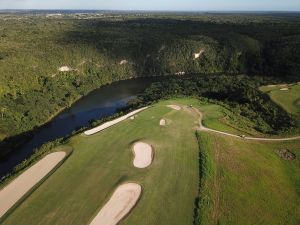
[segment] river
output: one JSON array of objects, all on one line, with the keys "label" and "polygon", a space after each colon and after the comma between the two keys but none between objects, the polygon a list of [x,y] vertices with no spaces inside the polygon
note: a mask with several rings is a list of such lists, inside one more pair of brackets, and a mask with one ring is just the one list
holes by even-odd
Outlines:
[{"label": "river", "polygon": [[118,108],[125,106],[129,100],[133,98],[138,94],[142,92],[152,83],[159,78],[137,78],[137,79],[115,82],[109,85],[104,86],[83,97],[75,103],[69,108],[63,111],[50,122],[40,128],[27,143],[24,144],[20,149],[13,152],[4,160],[0,162],[0,177],[4,176],[13,170],[14,167],[33,154],[35,149],[48,142],[66,136],[76,129],[85,126],[87,126],[89,121],[95,119],[100,119],[114,114]]}]

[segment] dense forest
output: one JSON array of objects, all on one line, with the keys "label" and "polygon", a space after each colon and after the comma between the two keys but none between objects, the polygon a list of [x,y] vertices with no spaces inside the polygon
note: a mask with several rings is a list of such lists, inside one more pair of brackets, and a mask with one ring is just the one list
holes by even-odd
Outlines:
[{"label": "dense forest", "polygon": [[[248,82],[253,76],[276,77],[277,81],[291,81],[300,80],[300,14],[294,14],[182,14],[173,15],[167,14],[116,14],[106,13],[94,17],[71,14],[55,17],[42,14],[32,14],[0,14],[0,140],[27,132],[45,123],[60,111],[91,91],[103,85],[114,81],[142,76],[175,75],[179,77],[191,74],[200,79],[181,83],[173,80],[170,84],[181,85],[180,90],[194,90],[190,93],[221,100],[223,95],[229,95],[226,101],[238,104],[242,103],[244,112],[249,117],[257,110],[263,110],[258,117],[261,131],[270,132],[276,128],[274,122],[280,120],[283,112],[274,106],[269,109],[263,96],[253,89],[248,89]],[[228,92],[229,84],[235,80],[232,76],[247,74],[235,84],[234,92]],[[292,125],[292,120],[288,116],[287,126]],[[215,83],[222,86],[224,82],[224,90],[220,87],[216,88]],[[230,74],[228,79],[221,74]],[[208,87],[212,91],[204,91]],[[288,128],[280,127],[281,131]],[[271,120],[271,114],[276,116]]]},{"label": "dense forest", "polygon": [[137,108],[148,104],[152,104],[162,99],[166,99],[183,96],[191,96],[199,98],[204,98],[209,101],[223,106],[236,114],[247,118],[254,123],[254,129],[265,134],[276,134],[293,132],[298,126],[298,118],[289,114],[284,110],[272,101],[269,97],[258,90],[259,86],[264,82],[264,79],[260,77],[251,77],[244,75],[222,75],[200,76],[196,75],[182,78],[174,78],[154,83],[135,99],[130,101],[125,109]]}]

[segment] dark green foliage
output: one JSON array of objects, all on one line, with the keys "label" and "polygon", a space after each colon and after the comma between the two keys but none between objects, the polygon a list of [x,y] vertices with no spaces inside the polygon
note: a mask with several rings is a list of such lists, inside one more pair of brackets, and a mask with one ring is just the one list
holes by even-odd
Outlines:
[{"label": "dark green foliage", "polygon": [[234,112],[248,118],[256,123],[256,129],[263,133],[276,134],[291,131],[296,125],[296,123],[292,116],[285,111],[270,100],[269,96],[260,92],[258,89],[261,83],[261,78],[245,76],[245,75],[234,76],[218,75],[212,76],[195,76],[183,78],[179,78],[167,80],[152,84],[138,99],[130,102],[128,106],[132,106],[147,102],[151,103],[161,99],[184,95],[187,96],[193,96],[204,97],[216,100]]},{"label": "dark green foliage", "polygon": [[[172,75],[183,71],[187,74],[239,74],[274,75],[283,79],[287,78],[295,80],[299,79],[300,69],[299,47],[300,33],[300,18],[298,14],[288,15],[235,15],[224,14],[212,15],[186,14],[168,14],[138,15],[121,13],[121,15],[106,15],[99,19],[80,20],[71,14],[65,16],[61,18],[47,18],[42,15],[37,16],[27,15],[1,15],[0,22],[0,139],[25,132],[43,124],[60,111],[81,97],[94,89],[111,82],[132,77],[159,75]],[[71,66],[74,70],[70,72],[58,72],[60,66]],[[202,51],[202,55],[198,58],[193,60],[193,55]],[[252,113],[244,107],[242,112],[250,116]],[[212,89],[208,97],[216,97]],[[128,64],[120,65],[121,60],[127,60]],[[186,84],[193,85],[187,89],[196,88],[194,84]],[[257,106],[257,110],[268,106]]]}]

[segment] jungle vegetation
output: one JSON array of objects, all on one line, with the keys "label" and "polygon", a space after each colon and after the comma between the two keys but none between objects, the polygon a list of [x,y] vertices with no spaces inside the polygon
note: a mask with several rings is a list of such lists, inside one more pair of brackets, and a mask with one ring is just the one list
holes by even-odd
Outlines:
[{"label": "jungle vegetation", "polygon": [[[288,131],[295,123],[291,116],[271,102],[268,97],[254,89],[259,85],[267,82],[297,81],[300,77],[300,14],[178,14],[157,13],[105,13],[92,17],[79,15],[69,12],[59,17],[49,17],[46,12],[30,13],[0,14],[0,138],[2,147],[9,140],[18,143],[24,136],[48,121],[60,111],[91,91],[114,81],[142,76],[193,75],[192,80],[173,80],[160,84],[167,91],[178,91],[182,94],[202,96],[226,102],[236,110],[248,117],[257,119],[257,128],[264,132],[270,133]],[[148,90],[162,90],[159,85]],[[63,67],[68,67],[68,71],[58,71]],[[167,93],[161,93],[159,97],[164,97]]]}]

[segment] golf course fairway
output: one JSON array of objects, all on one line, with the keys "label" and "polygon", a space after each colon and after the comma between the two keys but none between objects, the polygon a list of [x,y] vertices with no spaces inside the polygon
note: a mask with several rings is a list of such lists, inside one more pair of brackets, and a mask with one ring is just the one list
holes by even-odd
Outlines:
[{"label": "golf course fairway", "polygon": [[[245,225],[258,224],[284,224],[293,225],[300,221],[299,195],[300,173],[299,149],[300,140],[282,141],[276,142],[266,141],[246,140],[240,137],[232,137],[199,129],[199,116],[194,107],[203,113],[203,126],[235,134],[245,133],[255,135],[256,131],[250,129],[251,122],[240,116],[236,116],[235,121],[224,120],[227,111],[220,106],[190,98],[179,98],[160,102],[140,112],[134,120],[126,119],[90,136],[79,134],[74,136],[66,143],[73,148],[73,153],[56,171],[3,221],[4,225],[26,224],[61,225],[70,224],[74,225],[91,224],[96,219],[108,213],[118,214],[118,210],[108,212],[107,207],[124,184],[138,184],[133,200],[124,214],[120,215],[116,223],[123,225],[180,225],[241,224]],[[133,146],[137,143],[147,143],[156,153],[150,165],[141,169],[134,166]],[[296,156],[293,160],[282,159],[277,152],[282,149],[287,149]],[[162,118],[168,122],[167,126],[159,126]],[[148,156],[146,161],[140,161],[144,166],[149,164]],[[166,106],[178,106],[171,108]]]}]

